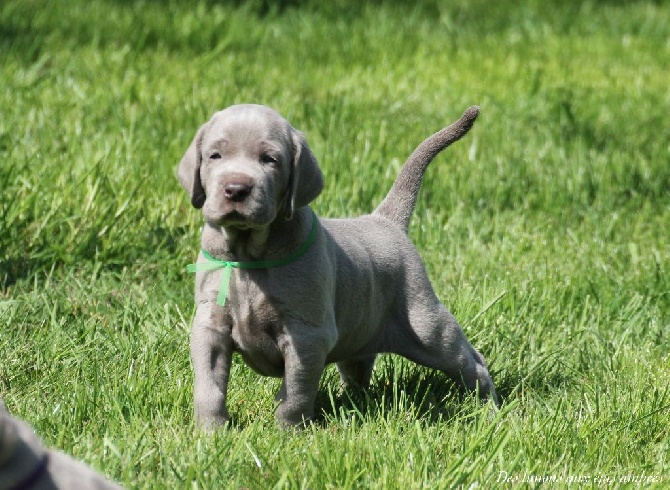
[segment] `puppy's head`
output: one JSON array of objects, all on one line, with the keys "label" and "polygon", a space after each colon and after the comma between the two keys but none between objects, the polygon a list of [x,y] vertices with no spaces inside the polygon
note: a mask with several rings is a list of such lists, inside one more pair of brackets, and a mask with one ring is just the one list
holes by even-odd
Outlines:
[{"label": "puppy's head", "polygon": [[217,226],[245,229],[263,228],[279,217],[290,219],[296,209],[306,205],[319,195],[323,187],[321,171],[303,136],[275,111],[261,105],[235,105],[217,113],[199,129],[179,165],[178,173],[180,182],[190,196],[194,207],[201,208],[207,221]]}]

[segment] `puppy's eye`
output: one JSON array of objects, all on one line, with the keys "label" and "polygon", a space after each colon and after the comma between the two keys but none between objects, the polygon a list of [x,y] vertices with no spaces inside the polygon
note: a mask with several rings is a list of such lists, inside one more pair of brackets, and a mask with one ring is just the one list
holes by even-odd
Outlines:
[{"label": "puppy's eye", "polygon": [[218,152],[214,152],[210,154],[209,157],[212,160],[221,159],[221,154]]},{"label": "puppy's eye", "polygon": [[274,156],[270,154],[262,154],[261,157],[261,162],[265,163],[266,164],[276,164],[278,163],[278,159]]}]

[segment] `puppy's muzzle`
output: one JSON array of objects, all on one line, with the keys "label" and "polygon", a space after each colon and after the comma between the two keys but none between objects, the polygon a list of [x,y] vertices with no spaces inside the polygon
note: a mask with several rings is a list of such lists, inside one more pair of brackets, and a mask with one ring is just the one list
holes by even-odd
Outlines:
[{"label": "puppy's muzzle", "polygon": [[237,203],[244,201],[252,192],[254,185],[253,179],[248,176],[240,174],[233,174],[228,176],[223,183],[223,196],[228,200]]}]

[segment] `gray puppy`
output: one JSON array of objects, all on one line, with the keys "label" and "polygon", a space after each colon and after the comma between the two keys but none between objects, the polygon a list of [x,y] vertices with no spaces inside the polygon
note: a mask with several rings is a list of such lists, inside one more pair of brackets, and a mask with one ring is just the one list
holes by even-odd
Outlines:
[{"label": "gray puppy", "polygon": [[319,381],[326,365],[336,362],[343,382],[367,386],[377,353],[393,352],[418,363],[442,371],[465,387],[498,401],[483,356],[471,346],[454,317],[438,300],[428,279],[423,262],[406,234],[426,167],[440,151],[469,132],[479,112],[477,106],[467,110],[459,121],[428,138],[412,153],[385,199],[372,214],[350,219],[318,219],[307,205],[322,192],[322,173],[302,134],[272,109],[257,105],[236,105],[219,112],[200,128],[179,164],[178,176],[194,207],[201,208],[205,219],[198,262],[189,268],[196,272],[195,299],[197,306],[191,333],[191,355],[195,373],[194,397],[197,425],[212,429],[229,421],[226,400],[232,354],[238,351],[248,365],[262,375],[283,377],[277,413],[280,425],[296,426],[312,418]]},{"label": "gray puppy", "polygon": [[24,422],[9,415],[0,403],[0,489],[51,490],[61,489],[102,490],[121,490],[121,487],[105,479],[82,463],[75,460],[61,452],[45,448],[30,426]]}]

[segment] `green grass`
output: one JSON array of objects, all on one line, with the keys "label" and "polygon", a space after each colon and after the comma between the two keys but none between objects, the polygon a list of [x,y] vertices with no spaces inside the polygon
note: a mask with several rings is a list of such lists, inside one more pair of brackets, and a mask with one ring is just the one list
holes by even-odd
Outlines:
[{"label": "green grass", "polygon": [[[130,488],[407,488],[487,487],[544,477],[602,486],[611,477],[618,486],[643,475],[668,483],[670,459],[670,261],[670,91],[667,84],[670,67],[670,8],[662,2],[423,1],[411,7],[400,1],[272,2],[213,2],[74,0],[66,4],[33,0],[7,0],[0,5],[0,392],[10,411],[32,423],[47,443],[62,449]],[[468,105],[479,104],[483,113],[469,136],[439,157],[429,170],[411,230],[437,291],[486,358],[505,404],[497,414],[459,393],[442,375],[393,356],[380,357],[368,393],[342,392],[334,369],[327,369],[317,403],[321,422],[299,434],[276,428],[273,412],[278,380],[259,377],[235,359],[228,403],[234,426],[209,437],[194,433],[188,336],[192,312],[192,278],[184,270],[197,251],[200,218],[177,183],[174,169],[198,127],[216,110],[240,101],[270,104],[304,132],[326,175],[325,190],[313,205],[322,216],[352,216],[372,210],[388,190],[406,156],[423,138],[455,119]]]}]

